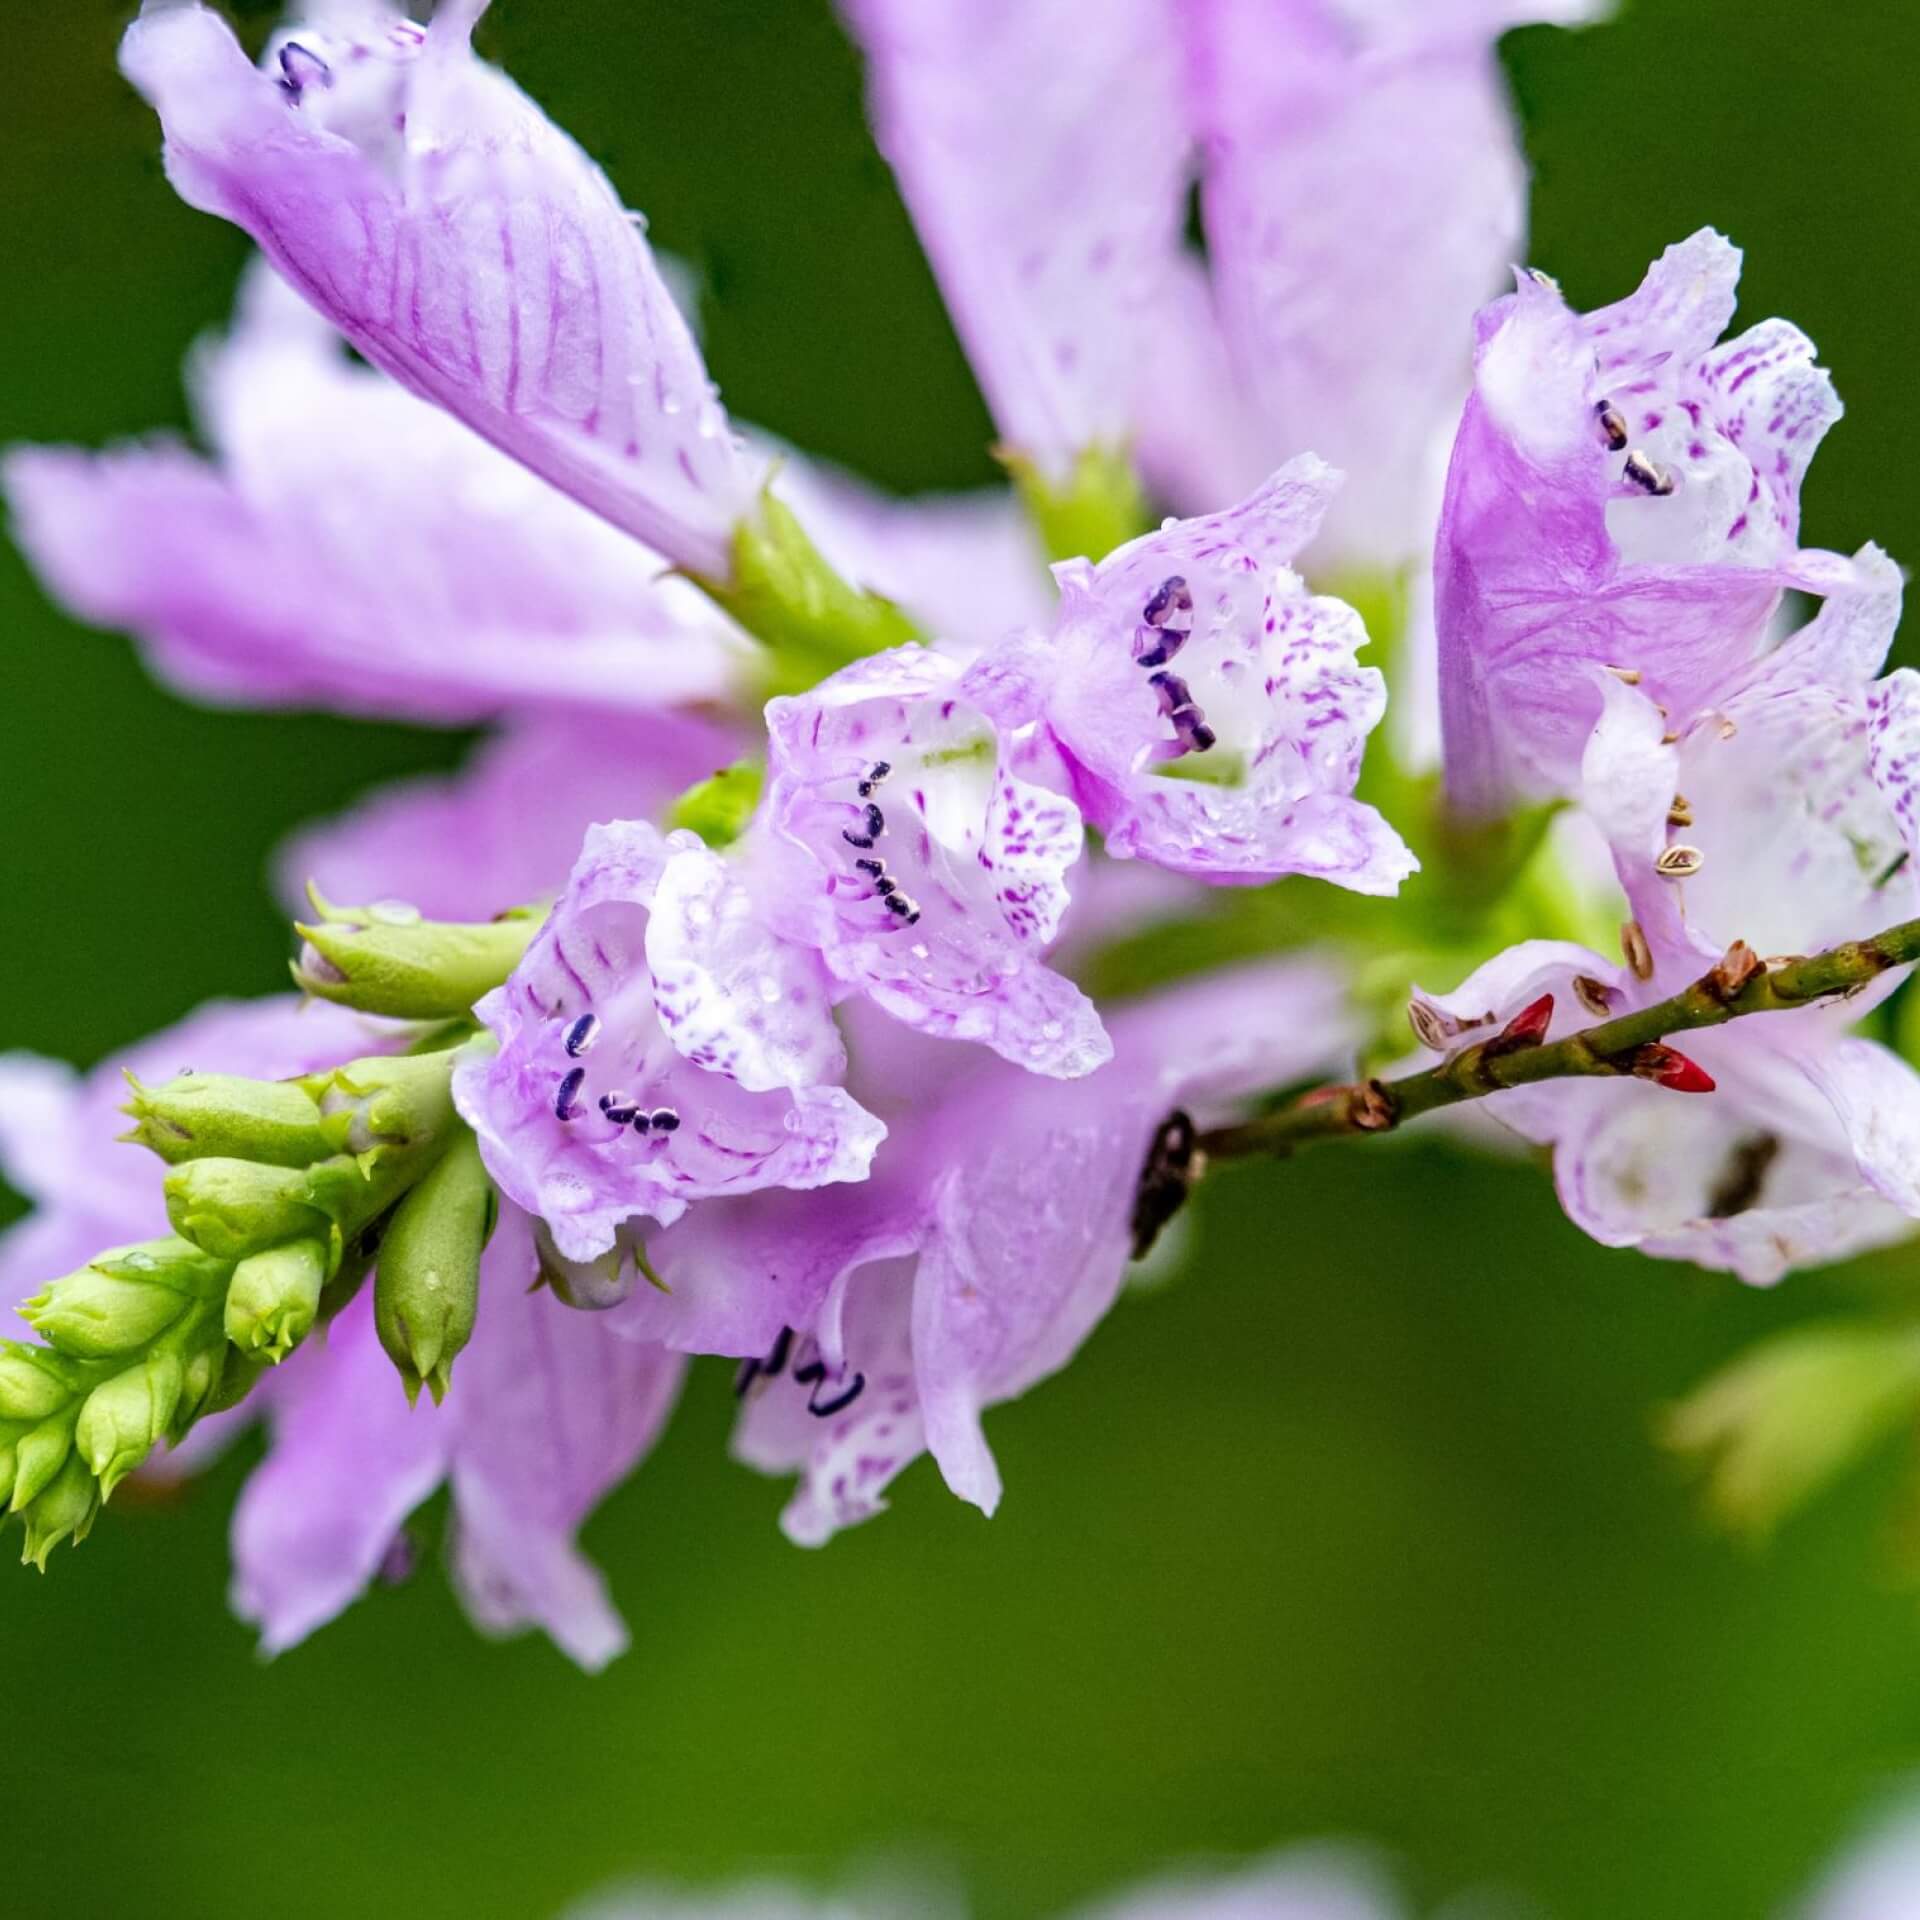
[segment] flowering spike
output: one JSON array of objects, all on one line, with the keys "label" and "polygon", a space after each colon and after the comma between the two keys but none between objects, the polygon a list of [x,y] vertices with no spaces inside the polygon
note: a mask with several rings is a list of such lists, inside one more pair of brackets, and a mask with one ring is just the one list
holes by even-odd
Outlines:
[{"label": "flowering spike", "polygon": [[1649,1043],[1636,1049],[1631,1057],[1629,1070],[1634,1076],[1675,1091],[1690,1093],[1709,1093],[1716,1090],[1716,1082],[1692,1058],[1662,1043]]}]

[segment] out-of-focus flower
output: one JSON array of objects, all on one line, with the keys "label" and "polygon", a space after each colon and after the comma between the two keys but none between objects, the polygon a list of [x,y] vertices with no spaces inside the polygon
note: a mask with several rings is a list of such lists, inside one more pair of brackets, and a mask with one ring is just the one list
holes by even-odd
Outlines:
[{"label": "out-of-focus flower", "polygon": [[772,914],[787,936],[818,948],[834,977],[920,1032],[981,1043],[1036,1073],[1070,1078],[1094,1070],[1111,1051],[1090,1000],[1040,958],[1059,930],[1068,902],[1066,875],[1082,856],[1083,828],[1074,803],[1015,774],[994,722],[970,698],[959,666],[941,653],[904,649],[854,663],[805,694],[769,703],[768,781],[753,858]]},{"label": "out-of-focus flower", "polygon": [[845,1060],[818,958],[775,933],[737,870],[686,833],[665,837],[642,821],[592,827],[565,891],[510,979],[474,1010],[500,1043],[497,1055],[465,1065],[455,1077],[456,1102],[479,1136],[488,1169],[508,1197],[545,1220],[562,1255],[589,1261],[611,1248],[619,1225],[638,1213],[669,1224],[693,1201],[774,1185],[806,1187],[863,1178],[885,1130],[836,1084]]},{"label": "out-of-focus flower", "polygon": [[749,1357],[737,1451],[762,1470],[802,1476],[782,1522],[792,1539],[812,1545],[878,1510],[887,1484],[924,1450],[932,1452],[951,1490],[991,1513],[1001,1484],[980,1424],[985,1408],[1018,1395],[1065,1364],[1114,1302],[1129,1258],[1133,1201],[1155,1131],[1176,1106],[1204,1119],[1252,1092],[1334,1066],[1352,1041],[1339,979],[1317,960],[1249,967],[1153,997],[1115,1017],[1113,1062],[1087,1079],[1063,1085],[937,1047],[870,1016],[856,1029],[854,1086],[893,1131],[869,1182],[831,1195],[769,1194],[700,1209],[649,1245],[666,1291],[638,1290],[616,1317],[629,1332],[683,1348]]},{"label": "out-of-focus flower", "polygon": [[1319,525],[1339,478],[1320,461],[1305,455],[1277,472],[1257,493],[1227,512],[1167,525],[1124,546],[1096,566],[1081,560],[1058,567],[1062,604],[1045,644],[1019,643],[976,668],[975,682],[1015,721],[1038,717],[1062,754],[1072,792],[1115,856],[1136,856],[1207,879],[1247,882],[1306,872],[1364,893],[1393,893],[1418,864],[1392,827],[1353,795],[1367,738],[1386,708],[1381,673],[1355,661],[1367,634],[1356,612],[1340,600],[1310,594],[1291,564]]},{"label": "out-of-focus flower", "polygon": [[1844,560],[1797,549],[1800,480],[1839,403],[1804,334],[1777,320],[1716,346],[1732,314],[1740,254],[1718,235],[1706,230],[1665,252],[1630,298],[1585,316],[1573,312],[1551,281],[1531,272],[1480,316],[1475,383],[1454,447],[1435,563],[1447,793],[1465,814],[1495,813],[1517,800],[1575,792],[1580,758],[1599,711],[1602,670],[1632,678],[1682,732],[1706,715],[1761,652],[1785,587],[1828,593],[1852,577]]}]

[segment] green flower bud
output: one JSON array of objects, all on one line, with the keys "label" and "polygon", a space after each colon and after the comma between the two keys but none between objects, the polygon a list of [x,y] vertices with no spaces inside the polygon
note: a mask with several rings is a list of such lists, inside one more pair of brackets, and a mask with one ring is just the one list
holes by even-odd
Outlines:
[{"label": "green flower bud", "polygon": [[460,1049],[443,1049],[432,1053],[360,1058],[323,1074],[310,1075],[298,1083],[318,1104],[330,1124],[343,1125],[342,1151],[358,1156],[435,1145],[450,1136],[456,1125],[450,1082]]},{"label": "green flower bud", "polygon": [[275,1364],[304,1339],[314,1324],[329,1265],[329,1246],[318,1240],[298,1240],[242,1259],[236,1268],[226,1298],[224,1314],[225,1335],[243,1354],[263,1350],[266,1359]]},{"label": "green flower bud", "polygon": [[1049,479],[1026,455],[1001,447],[995,454],[1013,480],[1050,562],[1084,557],[1097,562],[1122,545],[1149,530],[1155,525],[1129,456],[1118,448],[1095,446],[1082,451],[1063,480]]},{"label": "green flower bud", "polygon": [[263,1166],[241,1159],[210,1158],[186,1161],[166,1175],[163,1186],[169,1218],[178,1233],[217,1258],[233,1261],[296,1238],[330,1239],[335,1228],[331,1216],[316,1202],[313,1169]]},{"label": "green flower bud", "polygon": [[144,1145],[170,1164],[210,1157],[242,1159],[276,1166],[299,1167],[341,1151],[349,1123],[324,1117],[310,1093],[299,1082],[254,1080],[225,1074],[185,1074],[151,1089],[128,1073],[132,1096],[122,1109],[137,1123],[120,1139]]},{"label": "green flower bud", "polygon": [[90,1529],[99,1506],[99,1495],[92,1475],[77,1454],[70,1454],[54,1479],[24,1509],[26,1537],[23,1559],[43,1572],[52,1549],[70,1536],[77,1544]]},{"label": "green flower bud", "polygon": [[425,1383],[437,1404],[447,1391],[452,1362],[471,1337],[477,1306],[480,1258],[497,1218],[497,1198],[472,1134],[464,1131],[397,1208],[379,1251],[375,1287],[375,1322],[383,1346],[396,1365],[411,1402]]},{"label": "green flower bud", "polygon": [[63,1412],[43,1422],[21,1437],[15,1444],[15,1470],[10,1502],[10,1511],[20,1511],[54,1480],[71,1453],[75,1419],[71,1412]]},{"label": "green flower bud", "polygon": [[217,1295],[227,1281],[227,1263],[180,1239],[168,1238],[104,1252],[85,1268],[52,1283],[22,1305],[21,1314],[48,1343],[68,1355],[83,1359],[111,1359],[142,1348],[180,1318],[193,1301]]},{"label": "green flower bud", "polygon": [[723,848],[737,839],[758,806],[764,779],[764,767],[757,758],[743,758],[687,789],[676,799],[668,813],[668,826],[693,830],[710,848]]},{"label": "green flower bud", "polygon": [[1710,1509],[1727,1529],[1763,1539],[1792,1510],[1868,1455],[1920,1411],[1920,1332],[1911,1327],[1836,1322],[1798,1327],[1761,1342],[1712,1376],[1666,1415],[1661,1436],[1668,1445],[1701,1465]]},{"label": "green flower bud", "polygon": [[[195,1418],[204,1418],[228,1411],[240,1404],[269,1369],[267,1360],[258,1353],[241,1354],[229,1348],[210,1355],[201,1372],[216,1358],[220,1361],[219,1373],[210,1391],[202,1391]],[[177,1439],[185,1434],[182,1428],[172,1436]]]},{"label": "green flower bud", "polygon": [[229,1360],[238,1358],[224,1338],[217,1337],[217,1328],[216,1337],[189,1349],[184,1356],[182,1385],[169,1436],[175,1442],[183,1438],[199,1418],[217,1409],[222,1397]]},{"label": "green flower bud", "polygon": [[924,638],[909,617],[891,601],[847,584],[823,558],[789,508],[770,492],[762,492],[756,513],[742,519],[734,533],[732,578],[726,583],[693,576],[705,593],[769,648],[768,692],[801,692],[852,660]]},{"label": "green flower bud", "polygon": [[185,1382],[185,1370],[180,1356],[163,1346],[94,1389],[82,1406],[75,1430],[77,1451],[100,1482],[100,1499],[108,1499],[120,1481],[141,1464],[171,1428]]},{"label": "green flower bud", "polygon": [[73,1367],[62,1365],[56,1356],[46,1350],[9,1341],[0,1346],[0,1421],[35,1424],[64,1408],[76,1392]]},{"label": "green flower bud", "polygon": [[414,908],[393,902],[353,908],[331,905],[309,887],[318,920],[295,924],[304,944],[292,970],[296,982],[309,994],[370,1013],[406,1019],[444,1019],[468,1014],[475,1002],[508,978],[544,916],[533,909],[517,909],[486,924],[425,921]]}]

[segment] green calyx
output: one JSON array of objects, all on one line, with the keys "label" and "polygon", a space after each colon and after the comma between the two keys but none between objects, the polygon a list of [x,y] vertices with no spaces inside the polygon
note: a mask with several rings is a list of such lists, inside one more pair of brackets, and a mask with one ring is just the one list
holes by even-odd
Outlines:
[{"label": "green calyx", "polygon": [[[115,1359],[146,1346],[184,1316],[195,1303],[219,1297],[228,1275],[227,1261],[182,1237],[171,1236],[105,1252],[85,1267],[49,1285],[23,1303],[20,1314],[49,1345],[65,1355],[81,1360]],[[0,1382],[0,1417],[6,1414],[8,1397],[4,1382]]]},{"label": "green calyx", "polygon": [[764,780],[764,765],[756,758],[744,758],[686,789],[673,803],[667,815],[668,827],[695,831],[711,849],[727,847],[741,835],[759,803]]},{"label": "green calyx", "polygon": [[498,1201],[472,1134],[464,1130],[398,1205],[379,1248],[374,1293],[376,1329],[412,1403],[425,1385],[437,1404],[445,1397],[453,1361],[471,1338],[477,1311],[480,1259],[497,1221]]},{"label": "green calyx", "polygon": [[238,1158],[273,1166],[299,1167],[337,1152],[346,1144],[347,1121],[324,1115],[310,1093],[294,1081],[262,1081],[224,1074],[184,1074],[153,1088],[127,1073],[132,1098],[120,1109],[136,1122],[120,1139],[145,1146],[171,1165],[199,1158]]},{"label": "green calyx", "polygon": [[291,967],[296,983],[309,994],[371,1014],[411,1020],[444,1020],[467,1016],[476,1002],[507,979],[539,927],[542,910],[522,907],[485,924],[425,921],[414,909],[394,902],[347,908],[328,902],[310,885],[316,920],[295,925],[304,945]]},{"label": "green calyx", "polygon": [[226,1295],[223,1324],[227,1339],[242,1355],[257,1355],[276,1365],[308,1335],[318,1317],[322,1293],[334,1263],[329,1242],[308,1238],[274,1246],[238,1261]]},{"label": "green calyx", "polygon": [[769,650],[764,686],[768,693],[802,692],[853,660],[924,639],[914,622],[894,602],[845,582],[821,554],[790,509],[769,490],[761,493],[756,509],[734,529],[731,576],[725,581],[692,576],[706,594]]},{"label": "green calyx", "polygon": [[1082,450],[1065,476],[1055,480],[1044,473],[1036,463],[1016,449],[996,448],[996,455],[1011,477],[1039,537],[1047,559],[1054,562],[1083,557],[1096,561],[1153,528],[1153,517],[1129,455],[1124,448],[1098,445]]}]

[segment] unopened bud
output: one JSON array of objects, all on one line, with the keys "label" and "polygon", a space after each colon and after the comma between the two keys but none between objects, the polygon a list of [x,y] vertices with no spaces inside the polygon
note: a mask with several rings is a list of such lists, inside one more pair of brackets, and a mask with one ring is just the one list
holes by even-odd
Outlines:
[{"label": "unopened bud", "polygon": [[445,1395],[453,1361],[471,1336],[477,1308],[480,1258],[497,1218],[497,1197],[471,1132],[463,1132],[397,1207],[379,1250],[375,1284],[375,1317],[381,1343],[399,1370],[410,1401],[424,1383],[438,1403]]},{"label": "unopened bud", "polygon": [[169,1436],[176,1441],[183,1438],[197,1420],[220,1406],[230,1362],[237,1366],[241,1358],[223,1338],[216,1338],[187,1352],[183,1365],[183,1381]]},{"label": "unopened bud", "polygon": [[686,789],[673,803],[668,816],[668,826],[693,830],[711,849],[727,847],[741,835],[759,803],[765,775],[761,761],[745,757]]},{"label": "unopened bud", "polygon": [[217,1258],[235,1261],[298,1237],[330,1240],[335,1222],[316,1201],[310,1169],[264,1166],[241,1159],[211,1158],[186,1161],[169,1173],[163,1183],[168,1216],[177,1232]]},{"label": "unopened bud", "polygon": [[178,1355],[162,1347],[94,1389],[82,1406],[74,1435],[79,1454],[100,1482],[100,1498],[108,1499],[120,1481],[141,1464],[171,1429],[184,1384],[184,1367]]},{"label": "unopened bud", "polygon": [[10,1503],[10,1511],[21,1511],[55,1479],[72,1451],[74,1423],[71,1413],[63,1413],[43,1422],[19,1438],[15,1445],[15,1466]]},{"label": "unopened bud", "polygon": [[300,1167],[340,1151],[345,1143],[346,1122],[324,1118],[314,1098],[298,1082],[254,1080],[225,1074],[184,1074],[157,1087],[148,1087],[128,1073],[132,1096],[122,1109],[136,1124],[122,1139],[144,1145],[170,1164],[201,1158],[235,1158],[284,1167]]},{"label": "unopened bud", "polygon": [[11,1342],[0,1345],[0,1421],[37,1423],[63,1409],[76,1393],[75,1375],[77,1371],[44,1349]]},{"label": "unopened bud", "polygon": [[326,1242],[302,1239],[246,1257],[237,1265],[227,1294],[224,1319],[226,1337],[243,1353],[261,1352],[268,1361],[276,1364],[305,1338],[315,1322],[322,1290],[328,1276],[329,1252]]},{"label": "unopened bud", "polygon": [[99,1508],[99,1493],[91,1472],[77,1454],[70,1454],[54,1479],[23,1510],[26,1535],[22,1560],[43,1572],[53,1548],[70,1537],[77,1543],[86,1537]]},{"label": "unopened bud", "polygon": [[370,1013],[406,1019],[448,1019],[467,1015],[475,1002],[508,978],[540,924],[540,913],[522,908],[489,923],[459,923],[426,921],[413,909],[386,902],[363,908],[334,906],[309,889],[319,919],[295,925],[304,945],[292,968],[295,980],[309,994]]},{"label": "unopened bud", "polygon": [[1124,450],[1094,445],[1082,451],[1064,474],[1055,478],[1018,450],[995,448],[995,453],[1014,483],[1050,561],[1063,561],[1081,557],[1097,561],[1155,525],[1140,482]]},{"label": "unopened bud", "polygon": [[227,1282],[227,1263],[182,1239],[169,1237],[103,1253],[86,1267],[49,1285],[22,1305],[19,1312],[50,1345],[78,1359],[113,1359],[145,1346],[176,1321],[196,1301],[215,1296]]},{"label": "unopened bud", "polygon": [[456,1125],[451,1094],[452,1073],[459,1049],[415,1055],[364,1057],[298,1083],[319,1106],[328,1124],[342,1130],[341,1150],[361,1157],[378,1151],[427,1146],[445,1137]]},{"label": "unopened bud", "polygon": [[1500,1032],[1483,1044],[1483,1057],[1494,1057],[1535,1048],[1543,1042],[1550,1026],[1554,1008],[1554,995],[1549,993],[1537,998],[1512,1018]]},{"label": "unopened bud", "polygon": [[1629,1071],[1635,1076],[1672,1090],[1687,1093],[1712,1093],[1717,1084],[1696,1061],[1672,1048],[1656,1041],[1637,1047],[1629,1059]]}]

